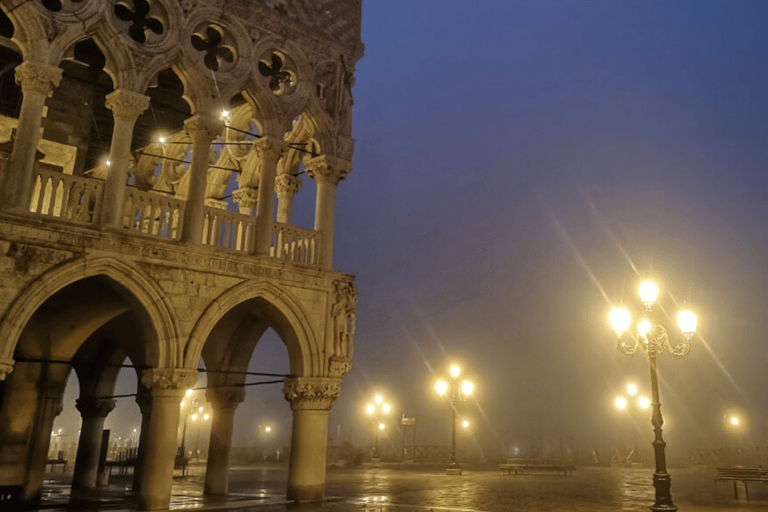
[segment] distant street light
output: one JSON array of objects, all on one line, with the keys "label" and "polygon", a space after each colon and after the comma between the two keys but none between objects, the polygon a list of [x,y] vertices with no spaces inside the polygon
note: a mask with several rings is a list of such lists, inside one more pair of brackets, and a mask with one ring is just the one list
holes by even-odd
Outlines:
[{"label": "distant street light", "polygon": [[262,459],[265,460],[274,455],[272,439],[273,426],[267,424],[259,423],[256,428],[256,441],[257,445],[256,448],[262,452]]},{"label": "distant street light", "polygon": [[197,406],[198,401],[197,397],[193,395],[193,389],[187,389],[185,393],[185,398],[180,401],[180,408],[184,409],[188,399],[190,406],[186,408],[185,412],[182,432],[181,445],[179,449],[182,457],[187,457],[185,443],[187,428],[187,422],[190,410],[195,409]]},{"label": "distant street light", "polygon": [[746,427],[744,419],[736,413],[730,413],[725,415],[724,421],[725,419],[726,428],[734,435],[735,449],[735,453],[734,458],[737,464],[743,463],[743,456],[744,458],[742,438],[745,436],[745,427]]},{"label": "distant street light", "polygon": [[[204,408],[200,405],[198,412],[192,414],[192,420],[197,426],[196,432],[195,451],[195,458],[199,460],[200,458],[199,442],[200,436],[200,432],[203,428],[203,424],[210,419],[210,413],[203,413]],[[201,419],[199,423],[197,423],[197,419]]]},{"label": "distant street light", "polygon": [[374,403],[367,405],[366,410],[368,414],[371,418],[374,429],[375,435],[374,447],[372,457],[372,462],[376,462],[380,461],[379,454],[379,430],[384,430],[385,426],[381,421],[381,417],[390,413],[391,409],[390,405],[384,403],[384,398],[380,395],[376,395],[374,399]]},{"label": "distant street light", "polygon": [[461,474],[461,470],[458,464],[457,456],[456,433],[456,426],[457,422],[456,413],[456,408],[458,403],[462,402],[473,393],[474,386],[472,382],[468,380],[459,381],[459,376],[461,373],[461,368],[457,365],[450,366],[450,380],[439,379],[435,384],[435,390],[439,396],[446,397],[451,407],[452,417],[451,423],[452,432],[451,456],[446,474]]},{"label": "distant street light", "polygon": [[[622,395],[617,396],[615,400],[615,406],[620,411],[626,411],[630,420],[632,420],[631,415],[639,411],[646,411],[650,406],[650,400],[644,396],[640,396],[636,397],[638,390],[636,384],[629,383],[626,389],[627,393],[630,397],[629,399]],[[638,433],[635,421],[631,421],[633,433],[633,447],[632,452],[623,462],[631,462],[631,459],[636,459],[638,452]]]},{"label": "distant street light", "polygon": [[666,328],[652,317],[653,309],[658,293],[658,286],[651,281],[644,281],[639,288],[640,297],[645,306],[645,313],[638,324],[636,333],[629,336],[629,340],[622,339],[622,334],[628,329],[631,317],[625,308],[616,308],[610,313],[609,320],[618,337],[618,348],[623,354],[632,355],[640,349],[647,354],[650,363],[652,395],[652,423],[654,427],[655,437],[653,444],[655,455],[655,472],[653,476],[653,482],[655,489],[655,501],[650,510],[670,512],[678,510],[671,500],[671,479],[666,469],[665,450],[666,444],[662,437],[662,428],[663,422],[657,382],[656,359],[657,354],[666,351],[674,355],[685,355],[690,351],[691,341],[696,328],[696,317],[691,311],[682,311],[677,317],[684,340],[672,346]]}]

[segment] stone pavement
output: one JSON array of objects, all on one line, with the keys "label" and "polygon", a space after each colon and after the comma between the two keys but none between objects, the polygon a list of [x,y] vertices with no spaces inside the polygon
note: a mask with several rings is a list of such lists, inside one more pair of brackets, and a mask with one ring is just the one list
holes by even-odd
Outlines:
[{"label": "stone pavement", "polygon": [[[284,499],[287,477],[287,466],[266,463],[247,467],[232,468],[230,493],[226,498],[215,499],[202,496],[204,465],[192,465],[189,477],[175,477],[171,510],[217,510],[271,512],[291,510],[301,512],[507,512],[512,511],[553,512],[608,511],[647,512],[653,501],[652,468],[623,468],[579,467],[572,476],[540,475],[505,475],[491,466],[467,468],[462,476],[445,476],[441,466],[386,464],[349,469],[328,469],[326,501],[297,506]],[[739,488],[740,499],[733,499],[733,485],[725,482],[714,484],[715,470],[710,468],[671,468],[673,500],[681,511],[710,512],[768,510],[768,485],[757,483],[750,485],[750,501],[742,500],[743,488]],[[81,510],[137,511],[135,501],[127,492],[131,477],[112,477],[109,487],[96,493],[71,496],[67,479],[59,474],[47,481],[44,511]]]}]

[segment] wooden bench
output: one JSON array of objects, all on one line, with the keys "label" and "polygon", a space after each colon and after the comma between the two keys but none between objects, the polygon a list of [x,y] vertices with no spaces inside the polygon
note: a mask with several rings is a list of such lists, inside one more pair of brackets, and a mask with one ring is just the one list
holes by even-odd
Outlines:
[{"label": "wooden bench", "polygon": [[768,482],[768,468],[725,467],[717,467],[717,476],[715,480],[715,485],[720,481],[732,481],[734,490],[734,498],[737,498],[737,482],[742,482],[744,485],[746,499],[749,501],[748,482]]},{"label": "wooden bench", "polygon": [[544,471],[558,474],[562,473],[565,477],[574,471],[576,467],[568,464],[564,464],[557,460],[540,460],[518,459],[507,459],[507,462],[498,465],[499,469],[506,474],[516,474],[534,473]]},{"label": "wooden bench", "polygon": [[[110,476],[112,473],[112,468],[118,468],[118,474],[122,475],[127,474],[129,468],[135,468],[138,458],[138,448],[132,448],[132,449],[120,452],[115,460],[106,460],[104,464],[108,471]],[[178,469],[182,469],[182,476],[186,476],[188,473],[188,467],[189,459],[183,455],[181,448],[178,448],[174,461],[174,470]]]},{"label": "wooden bench", "polygon": [[116,459],[112,460],[105,460],[105,466],[108,470],[108,474],[111,475],[113,468],[118,468],[118,474],[123,475],[128,474],[128,468],[135,468],[138,457],[138,448],[121,449],[116,455]]},{"label": "wooden bench", "polygon": [[68,464],[65,451],[60,450],[57,455],[57,459],[46,459],[46,465],[51,465],[51,471],[53,472],[56,466],[59,465],[63,466],[62,472],[66,472]]}]

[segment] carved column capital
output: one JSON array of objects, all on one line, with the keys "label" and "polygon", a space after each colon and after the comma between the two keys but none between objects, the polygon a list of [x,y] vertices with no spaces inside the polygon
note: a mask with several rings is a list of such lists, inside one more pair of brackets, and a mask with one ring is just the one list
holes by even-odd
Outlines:
[{"label": "carved column capital", "polygon": [[134,121],[149,107],[149,97],[126,89],[117,89],[106,96],[105,106],[113,111],[113,116],[124,118]]},{"label": "carved column capital", "polygon": [[287,149],[287,143],[284,141],[275,137],[269,136],[262,136],[254,142],[254,149],[261,160],[265,161],[266,164],[276,165],[278,160],[281,158]]},{"label": "carved column capital", "polygon": [[8,374],[10,374],[13,370],[14,364],[14,360],[9,358],[0,357],[0,380],[5,380]]},{"label": "carved column capital", "polygon": [[258,190],[251,188],[238,188],[232,192],[232,199],[240,206],[241,213],[245,207],[250,212],[258,201]]},{"label": "carved column capital", "polygon": [[114,399],[110,399],[93,397],[81,397],[76,400],[76,407],[83,417],[91,417],[106,418],[111,411],[115,408],[116,402]]},{"label": "carved column capital", "polygon": [[53,88],[59,86],[62,76],[62,69],[58,67],[49,65],[45,63],[32,61],[26,61],[16,67],[15,74],[17,83],[21,86],[23,93],[38,92],[47,95],[51,92]]},{"label": "carved column capital", "polygon": [[211,117],[200,115],[195,115],[184,121],[184,129],[194,141],[198,137],[205,142],[211,142],[220,133],[223,126],[222,122]]},{"label": "carved column capital", "polygon": [[329,155],[322,155],[305,160],[304,165],[308,175],[317,182],[325,182],[337,185],[341,180],[345,179],[351,170],[351,162]]},{"label": "carved column capital", "polygon": [[298,377],[296,378],[286,379],[283,391],[286,399],[291,403],[292,410],[329,410],[332,402],[340,396],[341,388],[341,380],[339,379],[312,377]]},{"label": "carved column capital", "polygon": [[197,370],[174,368],[151,368],[143,371],[142,382],[145,387],[149,389],[153,396],[177,396],[180,398],[185,392],[189,388],[195,384],[197,380]]},{"label": "carved column capital", "polygon": [[302,186],[302,182],[300,178],[287,174],[281,174],[276,177],[275,184],[275,190],[278,198],[283,198],[292,199]]},{"label": "carved column capital", "polygon": [[239,405],[245,398],[245,388],[241,386],[229,386],[227,387],[216,387],[206,389],[206,398],[211,403],[215,410],[234,412]]}]

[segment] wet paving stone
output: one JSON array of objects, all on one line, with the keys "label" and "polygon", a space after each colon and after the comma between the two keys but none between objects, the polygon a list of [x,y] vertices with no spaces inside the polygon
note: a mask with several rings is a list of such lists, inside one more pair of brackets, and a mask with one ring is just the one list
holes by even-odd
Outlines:
[{"label": "wet paving stone", "polygon": [[[325,501],[314,503],[293,504],[284,499],[288,467],[278,464],[264,464],[255,466],[231,468],[229,493],[225,498],[203,496],[204,465],[192,466],[188,476],[174,478],[170,510],[218,510],[276,512],[506,512],[514,511],[551,512],[647,512],[654,499],[651,468],[622,468],[580,467],[570,476],[544,475],[505,475],[491,467],[467,468],[461,476],[446,475],[442,467],[395,464],[344,469],[328,469]],[[673,500],[681,511],[704,512],[722,512],[732,510],[768,510],[768,484],[750,485],[750,501],[733,498],[733,485],[729,482],[714,483],[715,470],[711,468],[683,468],[671,470]],[[136,510],[136,500],[129,490],[131,476],[114,477],[108,487],[92,493],[71,495],[66,476],[59,476],[46,482],[43,510]],[[744,490],[738,489],[741,499]]]}]

